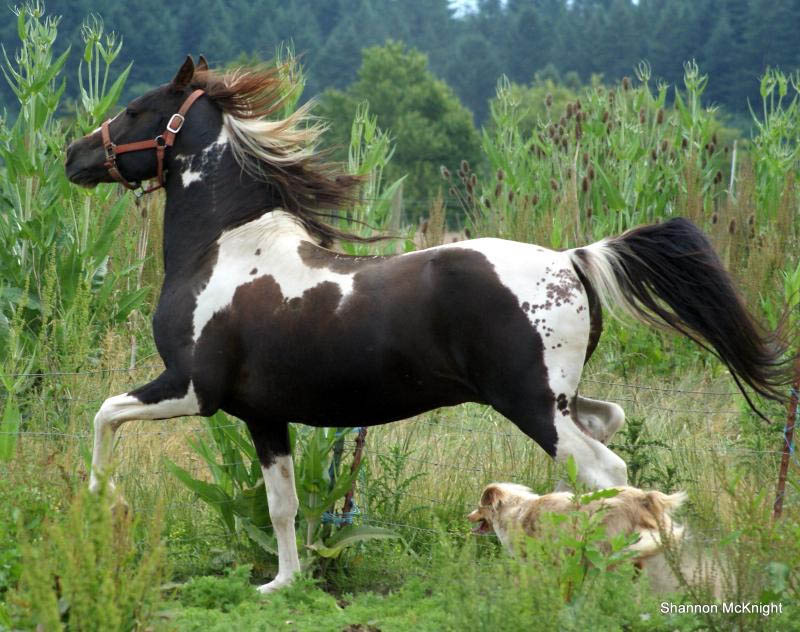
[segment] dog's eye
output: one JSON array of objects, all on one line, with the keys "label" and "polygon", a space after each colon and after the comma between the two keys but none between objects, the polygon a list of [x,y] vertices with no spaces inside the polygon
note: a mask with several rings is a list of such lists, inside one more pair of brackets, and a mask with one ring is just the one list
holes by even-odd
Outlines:
[{"label": "dog's eye", "polygon": [[130,117],[131,118],[135,118],[139,113],[138,111],[129,107],[127,107],[125,112],[126,116]]}]

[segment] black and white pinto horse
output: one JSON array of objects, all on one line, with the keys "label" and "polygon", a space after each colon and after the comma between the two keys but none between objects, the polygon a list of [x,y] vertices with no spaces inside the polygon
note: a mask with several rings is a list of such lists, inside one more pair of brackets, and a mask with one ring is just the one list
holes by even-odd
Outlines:
[{"label": "black and white pinto horse", "polygon": [[314,148],[322,127],[309,121],[307,106],[282,120],[268,120],[280,109],[287,86],[278,69],[222,74],[210,72],[203,58],[196,68],[190,56],[171,82],[132,101],[125,110],[67,148],[66,169],[70,181],[85,186],[117,180],[131,188],[155,176],[166,191],[164,222],[164,281],[153,323],[155,342],[166,368],[157,379],[133,391],[107,399],[95,417],[91,487],[109,464],[114,433],[124,421],[213,414],[218,408],[245,420],[261,461],[279,553],[279,574],[260,590],[267,593],[288,583],[299,568],[294,526],[298,505],[287,428],[291,421],[317,426],[369,426],[403,419],[431,409],[470,401],[492,405],[557,460],[574,455],[582,481],[596,488],[626,484],[626,463],[605,446],[625,420],[619,405],[578,396],[582,367],[595,349],[602,330],[601,305],[618,308],[647,323],[676,330],[716,353],[735,377],[762,395],[776,399],[787,377],[780,360],[783,349],[751,319],[705,237],[689,222],[678,218],[560,253],[539,246],[493,239],[478,239],[390,257],[345,256],[324,247],[342,234],[319,219],[327,209],[340,209],[352,200],[359,182],[325,161]]}]

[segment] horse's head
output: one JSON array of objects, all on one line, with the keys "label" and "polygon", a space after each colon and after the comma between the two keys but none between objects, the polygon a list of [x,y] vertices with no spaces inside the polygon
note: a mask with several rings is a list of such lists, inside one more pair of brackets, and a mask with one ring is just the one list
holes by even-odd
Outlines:
[{"label": "horse's head", "polygon": [[196,72],[209,69],[202,55],[197,67],[189,55],[170,83],[154,89],[130,102],[124,110],[89,134],[71,143],[67,149],[65,169],[69,180],[80,185],[90,187],[102,182],[119,181],[129,188],[134,188],[133,184],[157,177],[161,183],[163,169],[168,169],[170,148],[183,124],[183,116],[199,94],[195,95],[191,84]]}]

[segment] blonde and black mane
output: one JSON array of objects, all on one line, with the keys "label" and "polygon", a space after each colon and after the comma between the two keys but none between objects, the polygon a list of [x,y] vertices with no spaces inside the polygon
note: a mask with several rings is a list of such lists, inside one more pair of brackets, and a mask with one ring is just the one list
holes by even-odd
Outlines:
[{"label": "blonde and black mane", "polygon": [[341,164],[328,160],[329,152],[319,149],[317,144],[326,126],[311,115],[312,102],[307,102],[282,118],[278,118],[287,107],[298,87],[292,81],[289,63],[223,73],[205,69],[197,70],[191,82],[192,89],[201,88],[222,111],[224,128],[228,134],[234,156],[241,167],[255,178],[268,182],[276,189],[284,209],[296,216],[310,233],[327,245],[335,239],[350,241],[373,242],[385,237],[379,236],[364,237],[337,229],[323,220],[339,218],[338,211],[358,202],[358,190],[363,178],[347,173]]}]

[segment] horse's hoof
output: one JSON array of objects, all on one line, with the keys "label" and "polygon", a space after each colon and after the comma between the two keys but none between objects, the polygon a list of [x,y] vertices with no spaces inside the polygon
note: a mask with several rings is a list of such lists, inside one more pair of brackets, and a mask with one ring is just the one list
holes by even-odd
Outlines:
[{"label": "horse's hoof", "polygon": [[292,583],[293,577],[291,576],[287,577],[283,577],[278,576],[269,583],[259,586],[257,590],[262,594],[269,594],[287,586]]}]

